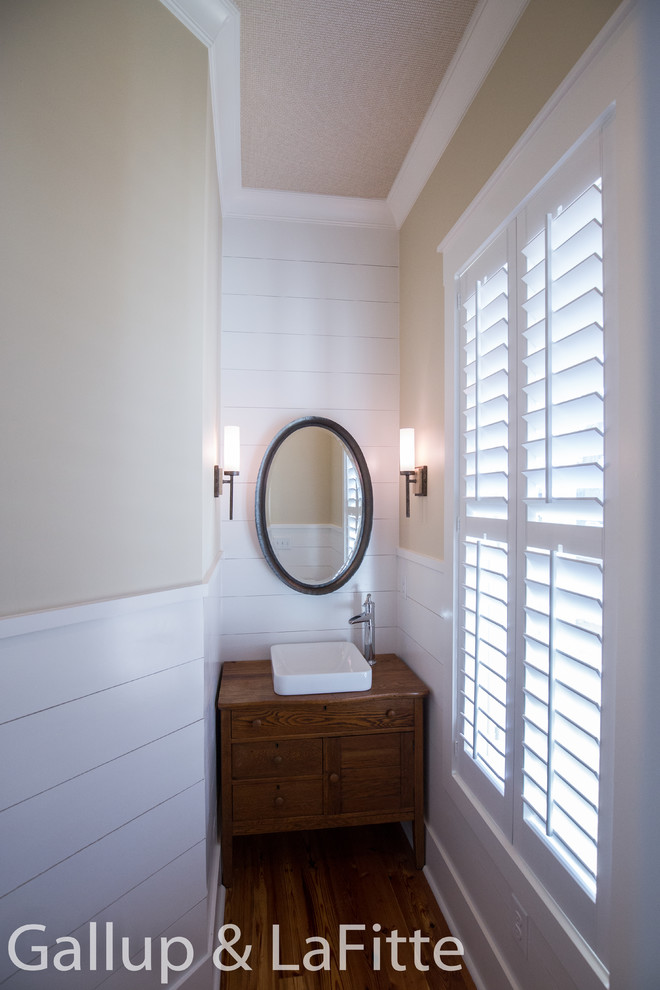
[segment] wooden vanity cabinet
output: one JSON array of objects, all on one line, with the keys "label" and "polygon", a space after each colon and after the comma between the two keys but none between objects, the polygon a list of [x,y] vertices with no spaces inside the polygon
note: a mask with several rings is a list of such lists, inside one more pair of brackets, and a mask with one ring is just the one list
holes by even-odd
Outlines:
[{"label": "wooden vanity cabinet", "polygon": [[220,725],[220,807],[223,884],[231,885],[233,836],[238,835],[409,820],[413,822],[414,850],[418,869],[424,865],[423,776],[423,701],[428,692],[426,685],[395,655],[381,655],[374,666],[370,691],[318,695],[280,696],[273,691],[270,661],[227,662],[223,666],[218,702]]}]

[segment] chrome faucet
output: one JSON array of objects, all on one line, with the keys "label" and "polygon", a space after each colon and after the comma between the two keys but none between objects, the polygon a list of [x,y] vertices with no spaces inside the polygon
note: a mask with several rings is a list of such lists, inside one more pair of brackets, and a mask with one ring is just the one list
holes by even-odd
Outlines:
[{"label": "chrome faucet", "polygon": [[349,619],[349,624],[363,624],[363,653],[365,658],[369,664],[374,665],[376,661],[375,648],[375,604],[371,598],[371,594],[367,594],[366,598],[362,606],[363,610],[360,614],[354,616]]}]

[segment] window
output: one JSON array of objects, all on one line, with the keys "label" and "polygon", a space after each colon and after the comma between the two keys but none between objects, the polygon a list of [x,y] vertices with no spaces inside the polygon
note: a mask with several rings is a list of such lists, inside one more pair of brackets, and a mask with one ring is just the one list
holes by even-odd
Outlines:
[{"label": "window", "polygon": [[455,770],[499,824],[577,926],[597,897],[598,867],[601,680],[603,676],[603,575],[605,399],[604,374],[603,189],[599,135],[587,139],[529,198],[514,217],[457,276],[460,383],[457,400],[461,457],[459,462],[458,613]]}]

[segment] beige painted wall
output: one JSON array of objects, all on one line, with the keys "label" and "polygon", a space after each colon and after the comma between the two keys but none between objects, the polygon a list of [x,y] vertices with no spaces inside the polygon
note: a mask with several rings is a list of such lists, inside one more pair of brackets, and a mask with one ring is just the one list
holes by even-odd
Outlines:
[{"label": "beige painted wall", "polygon": [[512,35],[460,125],[400,231],[400,297],[401,427],[415,426],[418,464],[429,464],[428,498],[413,500],[410,519],[406,519],[403,497],[400,504],[400,547],[443,560],[444,556],[444,444],[452,441],[444,434],[444,311],[442,257],[436,251],[440,243],[561,82],[618,5],[619,0],[530,0]]},{"label": "beige painted wall", "polygon": [[214,386],[203,382],[203,352],[208,351],[213,293],[204,282],[206,193],[208,185],[207,49],[157,0],[23,0],[0,7],[0,85],[3,95],[0,177],[3,199],[1,287],[2,305],[0,380],[0,614],[11,614],[198,582],[215,551],[202,543],[214,539],[212,520],[204,521],[202,479],[204,407]]},{"label": "beige painted wall", "polygon": [[342,526],[343,501],[342,497],[343,479],[341,445],[327,429],[314,427],[296,431],[281,446],[274,458],[269,473],[268,522],[277,525],[329,525]]},{"label": "beige painted wall", "polygon": [[[202,523],[201,570],[204,580],[210,579],[219,557],[221,542],[221,522],[222,498],[210,498],[214,487],[214,467],[219,461],[220,383],[220,336],[222,221],[211,97],[210,88],[207,95],[205,200],[204,303],[202,367],[202,476],[201,501]],[[228,496],[228,488],[222,490]]]}]

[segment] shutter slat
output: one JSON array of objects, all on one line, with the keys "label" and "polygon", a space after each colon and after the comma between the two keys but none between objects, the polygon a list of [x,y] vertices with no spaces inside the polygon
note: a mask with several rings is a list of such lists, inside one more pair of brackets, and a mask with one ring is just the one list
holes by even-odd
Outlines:
[{"label": "shutter slat", "polygon": [[601,220],[602,215],[602,193],[599,185],[595,183],[588,188],[569,206],[564,209],[553,222],[552,229],[552,244],[553,252],[557,250],[593,219]]},{"label": "shutter slat", "polygon": [[573,364],[552,375],[552,386],[553,404],[557,404],[589,394],[603,395],[603,365],[601,360],[595,356],[585,361]]},{"label": "shutter slat", "polygon": [[525,498],[524,501],[528,509],[528,520],[536,522],[552,523],[557,525],[602,526],[603,514],[603,501],[595,498],[563,499],[555,499],[551,502],[547,502],[543,499],[535,498]]},{"label": "shutter slat", "polygon": [[[603,431],[603,397],[597,393],[590,393],[553,406],[553,435],[566,435],[572,432],[571,425],[578,431],[595,428]],[[537,411],[523,414],[523,417],[531,429],[539,430],[539,426],[537,422],[539,415]],[[544,422],[542,415],[540,419]]]},{"label": "shutter slat", "polygon": [[506,519],[508,516],[508,500],[501,498],[482,498],[477,501],[469,501],[466,507],[466,515],[470,518],[475,518]]},{"label": "shutter slat", "polygon": [[595,323],[602,328],[603,322],[603,310],[602,293],[599,289],[591,288],[558,310],[553,315],[553,340],[559,340],[589,325]]},{"label": "shutter slat", "polygon": [[[580,296],[584,291],[584,285],[590,285],[602,292],[602,260],[598,254],[594,253],[586,258],[578,260],[576,264],[558,278],[553,279],[552,291],[553,307],[559,309],[565,306]],[[553,276],[556,276],[555,258],[553,253]]]},{"label": "shutter slat", "polygon": [[[581,464],[585,462],[585,457],[588,462],[602,464],[603,446],[603,432],[594,428],[583,430],[578,430],[565,435],[554,435],[552,445],[552,465],[557,467]],[[530,469],[545,465],[545,437],[544,439],[525,442],[523,445],[528,453],[527,462]]]},{"label": "shutter slat", "polygon": [[557,278],[572,268],[581,260],[593,254],[602,259],[602,226],[599,220],[592,218],[572,235],[565,240],[563,244],[553,250],[553,273]]},{"label": "shutter slat", "polygon": [[592,323],[553,343],[552,352],[552,372],[560,371],[572,364],[576,364],[593,357],[603,362],[603,328],[596,323]]}]

